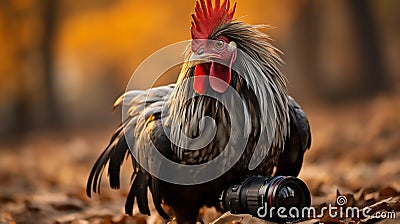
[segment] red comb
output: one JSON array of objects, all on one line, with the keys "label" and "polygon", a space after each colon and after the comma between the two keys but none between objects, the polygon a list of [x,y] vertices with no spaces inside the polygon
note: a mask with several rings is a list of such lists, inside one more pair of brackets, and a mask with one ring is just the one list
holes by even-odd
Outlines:
[{"label": "red comb", "polygon": [[230,0],[224,0],[221,6],[220,0],[215,0],[214,9],[212,5],[211,0],[207,0],[207,4],[204,0],[196,1],[195,14],[192,14],[193,21],[192,22],[191,31],[192,39],[208,39],[212,33],[214,29],[218,27],[221,23],[225,23],[232,20],[236,7],[236,2],[231,10],[230,8]]}]

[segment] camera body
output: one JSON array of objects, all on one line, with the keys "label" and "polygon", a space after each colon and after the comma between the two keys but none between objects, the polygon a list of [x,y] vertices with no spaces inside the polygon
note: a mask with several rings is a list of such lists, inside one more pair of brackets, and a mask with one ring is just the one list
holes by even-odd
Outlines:
[{"label": "camera body", "polygon": [[282,222],[290,221],[295,222],[305,218],[301,216],[301,212],[304,207],[310,207],[311,203],[311,196],[306,184],[301,180],[295,177],[287,176],[277,176],[273,177],[257,176],[253,176],[247,178],[239,183],[231,185],[222,192],[219,199],[221,208],[234,214],[249,214],[267,220]]}]

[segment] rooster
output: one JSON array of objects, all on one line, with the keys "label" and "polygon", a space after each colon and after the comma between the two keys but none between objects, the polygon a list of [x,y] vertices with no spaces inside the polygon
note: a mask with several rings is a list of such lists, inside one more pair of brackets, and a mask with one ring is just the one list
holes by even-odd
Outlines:
[{"label": "rooster", "polygon": [[[237,3],[231,8],[229,0],[222,2],[215,0],[214,4],[209,0],[198,0],[196,4],[191,27],[192,40],[185,55],[186,59],[176,84],[143,90],[128,91],[115,102],[114,107],[122,105],[128,109],[122,111],[126,117],[112,137],[109,144],[94,164],[87,181],[87,194],[90,198],[92,191],[99,193],[102,174],[108,163],[108,175],[111,188],[118,189],[120,185],[120,168],[126,157],[132,157],[133,173],[133,180],[125,205],[125,213],[132,214],[135,199],[142,214],[150,215],[147,194],[150,189],[155,208],[162,217],[169,219],[170,215],[163,210],[164,205],[170,206],[178,223],[195,223],[198,218],[199,209],[204,206],[214,206],[219,209],[219,193],[234,182],[252,175],[272,175],[275,166],[275,175],[284,175],[297,176],[301,169],[304,152],[310,147],[311,141],[310,127],[306,116],[298,104],[288,94],[286,80],[281,71],[282,60],[279,55],[280,51],[271,44],[268,36],[257,29],[261,27],[250,25],[233,19]],[[182,167],[196,167],[187,172],[177,169],[172,171],[168,163],[161,160],[153,161],[157,154]],[[224,159],[210,170],[198,168],[221,156],[225,155]],[[203,144],[194,143],[190,140],[211,135],[211,139]],[[201,172],[214,177],[209,179],[202,179]],[[162,176],[169,175],[179,181],[171,181]],[[232,90],[240,97],[232,101]],[[211,117],[214,123],[205,122],[204,117]]]}]

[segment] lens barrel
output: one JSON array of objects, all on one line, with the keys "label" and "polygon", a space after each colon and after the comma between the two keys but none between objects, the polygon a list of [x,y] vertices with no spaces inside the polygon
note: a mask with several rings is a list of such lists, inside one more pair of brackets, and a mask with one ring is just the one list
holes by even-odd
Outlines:
[{"label": "lens barrel", "polygon": [[249,214],[267,220],[282,222],[290,221],[293,222],[302,220],[302,209],[305,207],[310,207],[311,201],[311,196],[306,184],[301,180],[295,177],[285,176],[268,177],[260,176],[253,176],[248,178],[237,184],[233,184],[223,191],[220,196],[220,202],[222,209],[229,211],[235,214]]}]

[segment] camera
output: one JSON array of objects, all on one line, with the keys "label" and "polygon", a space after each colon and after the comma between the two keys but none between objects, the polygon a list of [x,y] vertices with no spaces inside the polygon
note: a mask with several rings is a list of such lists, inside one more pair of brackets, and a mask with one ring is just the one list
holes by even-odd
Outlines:
[{"label": "camera", "polygon": [[267,220],[279,222],[296,222],[304,219],[303,208],[308,208],[311,204],[311,199],[310,192],[306,184],[301,180],[295,177],[287,176],[277,176],[273,177],[257,176],[253,176],[245,179],[239,183],[231,185],[223,191],[220,195],[219,201],[222,209],[230,212],[234,214],[249,214]]}]

